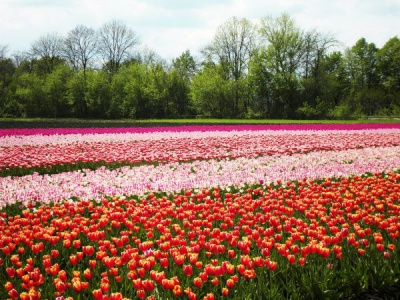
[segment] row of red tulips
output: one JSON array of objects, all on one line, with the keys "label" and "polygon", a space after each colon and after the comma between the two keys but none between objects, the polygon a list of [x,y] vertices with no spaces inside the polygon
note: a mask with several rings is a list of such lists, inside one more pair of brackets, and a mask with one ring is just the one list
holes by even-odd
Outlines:
[{"label": "row of red tulips", "polygon": [[218,188],[188,191],[170,196],[150,194],[146,197],[118,198],[106,198],[99,203],[88,201],[65,202],[60,204],[21,208],[16,205],[6,207],[0,214],[0,282],[4,284],[0,289],[0,299],[124,299],[170,299],[181,296],[190,299],[209,299],[228,297],[233,299],[302,298],[323,296],[331,299],[349,296],[361,290],[394,284],[400,277],[400,202],[400,173],[389,173],[338,179],[329,178],[321,181],[304,181],[252,186],[240,190],[234,187],[227,191]]}]

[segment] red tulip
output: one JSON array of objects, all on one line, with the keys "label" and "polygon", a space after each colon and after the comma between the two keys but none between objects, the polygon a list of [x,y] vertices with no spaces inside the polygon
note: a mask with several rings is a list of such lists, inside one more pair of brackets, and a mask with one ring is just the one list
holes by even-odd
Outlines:
[{"label": "red tulip", "polygon": [[183,268],[183,270],[186,276],[188,276],[188,277],[192,275],[193,273],[192,265],[184,265]]},{"label": "red tulip", "polygon": [[92,294],[95,299],[95,300],[99,300],[103,299],[103,294],[101,289],[97,289],[95,290],[94,291],[93,289]]},{"label": "red tulip", "polygon": [[9,291],[8,294],[11,299],[17,299],[19,298],[19,294],[17,290],[13,289]]},{"label": "red tulip", "polygon": [[301,257],[301,259],[300,257],[298,261],[301,266],[304,266],[306,262],[305,258],[303,257]]},{"label": "red tulip", "polygon": [[196,277],[193,279],[193,283],[195,287],[200,288],[203,282],[203,281],[200,277]]},{"label": "red tulip", "polygon": [[63,247],[68,248],[70,248],[71,244],[71,240],[63,240]]},{"label": "red tulip", "polygon": [[144,290],[149,291],[153,291],[155,287],[155,284],[153,280],[144,280],[142,281],[142,285],[144,289]]},{"label": "red tulip", "polygon": [[211,281],[211,282],[214,286],[218,286],[219,285],[219,281],[217,277],[214,277]]},{"label": "red tulip", "polygon": [[103,282],[100,284],[100,288],[103,293],[108,293],[110,286],[111,285],[107,282]]},{"label": "red tulip", "polygon": [[56,259],[59,255],[59,251],[55,249],[53,249],[52,248],[51,253],[52,258]]},{"label": "red tulip", "polygon": [[76,255],[75,254],[71,254],[69,258],[70,263],[74,266],[78,263],[78,259]]},{"label": "red tulip", "polygon": [[9,246],[4,246],[2,249],[3,254],[7,256],[10,255],[11,251]]},{"label": "red tulip", "polygon": [[160,265],[164,268],[168,268],[169,263],[168,258],[161,258],[160,261]]},{"label": "red tulip", "polygon": [[139,277],[143,278],[145,275],[146,274],[146,270],[144,268],[140,267],[137,269],[137,275],[138,273]]},{"label": "red tulip", "polygon": [[83,253],[88,256],[92,256],[94,253],[94,247],[92,246],[83,246],[82,249]]},{"label": "red tulip", "polygon": [[8,267],[7,269],[6,267],[6,272],[8,276],[8,277],[13,278],[15,275],[15,269],[12,267]]},{"label": "red tulip", "polygon": [[199,276],[202,281],[203,282],[207,282],[208,280],[208,276],[207,272],[201,272],[199,275]]},{"label": "red tulip", "polygon": [[4,286],[7,291],[9,291],[13,289],[14,287],[12,283],[8,281],[8,282],[5,283]]},{"label": "red tulip", "polygon": [[72,284],[74,291],[79,293],[80,291],[81,293],[82,288],[81,281],[77,280],[78,281],[74,281]]},{"label": "red tulip", "polygon": [[56,288],[59,293],[63,293],[67,288],[67,285],[62,281],[58,278],[57,277],[54,281],[55,288]]},{"label": "red tulip", "polygon": [[295,256],[293,255],[288,255],[287,258],[288,261],[292,266],[295,262]]},{"label": "red tulip", "polygon": [[93,269],[96,268],[97,262],[96,260],[89,260],[89,267]]},{"label": "red tulip", "polygon": [[189,300],[196,300],[197,299],[197,295],[193,292],[189,292],[187,295]]},{"label": "red tulip", "polygon": [[238,273],[239,271],[239,274],[243,275],[246,270],[245,266],[243,264],[239,264],[238,266],[237,264],[237,268],[236,266]]},{"label": "red tulip", "polygon": [[365,254],[365,250],[360,248],[358,249],[357,250],[358,254],[360,255],[364,255]]},{"label": "red tulip", "polygon": [[215,297],[213,293],[209,293],[202,299],[207,300],[214,300],[215,298]]},{"label": "red tulip", "polygon": [[88,269],[88,268],[84,270],[84,273],[83,273],[86,280],[91,280],[93,276],[91,269]]},{"label": "red tulip", "polygon": [[384,249],[384,245],[380,243],[376,245],[376,247],[377,251],[382,252]]},{"label": "red tulip", "polygon": [[81,241],[79,240],[74,240],[73,242],[73,246],[77,249],[79,249],[81,246]]},{"label": "red tulip", "polygon": [[138,290],[142,289],[142,280],[139,278],[140,279],[136,279],[132,281],[133,285],[136,290]]},{"label": "red tulip", "polygon": [[111,294],[108,299],[111,300],[123,300],[123,295],[120,293],[111,293]]}]

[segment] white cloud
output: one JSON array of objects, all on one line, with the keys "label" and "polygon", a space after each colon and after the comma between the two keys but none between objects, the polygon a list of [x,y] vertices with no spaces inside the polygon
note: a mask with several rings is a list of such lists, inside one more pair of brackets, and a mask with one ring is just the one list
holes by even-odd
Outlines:
[{"label": "white cloud", "polygon": [[64,34],[80,23],[97,29],[106,22],[115,19],[123,21],[141,37],[142,44],[147,46],[166,58],[176,57],[188,48],[194,55],[203,46],[212,40],[217,27],[233,16],[244,17],[256,22],[266,15],[276,17],[285,12],[295,19],[299,27],[306,30],[315,28],[319,31],[332,34],[347,47],[352,46],[359,38],[363,37],[381,47],[392,37],[400,34],[400,3],[396,0],[339,0],[333,1],[309,0],[267,1],[251,0],[225,0],[221,1],[205,0],[87,0],[59,0],[55,1],[39,0],[1,0],[0,17],[0,44],[8,44],[11,51],[28,50],[32,42],[43,35],[52,32]]}]

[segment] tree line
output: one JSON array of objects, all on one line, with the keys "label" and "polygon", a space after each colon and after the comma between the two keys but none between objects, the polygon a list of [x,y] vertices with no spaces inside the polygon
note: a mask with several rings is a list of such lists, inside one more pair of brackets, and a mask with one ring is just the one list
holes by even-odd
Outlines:
[{"label": "tree line", "polygon": [[136,50],[140,42],[137,34],[123,23],[115,20],[106,23],[97,30],[80,24],[63,36],[51,32],[33,42],[29,51],[8,55],[8,47],[0,44],[0,117],[91,118],[106,118],[110,119],[129,118],[141,119],[152,118],[177,118],[198,116],[222,118],[273,118],[310,119],[359,117],[376,115],[387,116],[400,116],[400,39],[395,35],[381,48],[361,37],[353,46],[339,51],[340,42],[333,36],[314,30],[307,31],[300,28],[288,14],[283,14],[278,17],[264,17],[257,25],[245,18],[232,17],[218,27],[212,40],[201,49],[202,59],[195,59],[188,50],[168,62],[150,49]]}]

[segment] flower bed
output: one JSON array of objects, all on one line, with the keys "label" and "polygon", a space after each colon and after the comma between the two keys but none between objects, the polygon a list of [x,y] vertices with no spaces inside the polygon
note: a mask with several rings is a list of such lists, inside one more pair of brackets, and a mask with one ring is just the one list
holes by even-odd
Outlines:
[{"label": "flower bed", "polygon": [[89,199],[100,200],[106,196],[141,195],[153,191],[159,191],[172,193],[187,189],[220,186],[226,188],[233,185],[251,184],[261,182],[270,183],[278,181],[301,180],[305,178],[318,179],[333,177],[349,176],[353,174],[375,173],[384,171],[388,172],[396,170],[400,165],[400,147],[388,147],[384,148],[371,148],[337,151],[315,152],[303,155],[299,154],[250,158],[198,161],[183,163],[169,163],[156,166],[150,165],[143,165],[135,168],[124,167],[113,170],[102,167],[96,170],[82,170],[51,175],[42,175],[36,174],[19,177],[0,177],[0,208],[8,204],[19,202],[26,204],[32,201],[37,201],[42,203],[59,202],[64,200],[77,198],[85,200]]},{"label": "flower bed", "polygon": [[111,134],[89,134],[42,136],[44,135],[2,137],[0,141],[2,151],[0,155],[0,172],[13,168],[22,169],[48,167],[68,164],[102,162],[108,163],[123,162],[130,164],[145,162],[165,162],[199,160],[225,158],[251,157],[271,155],[288,155],[296,153],[307,153],[316,151],[341,150],[375,147],[400,146],[400,129],[379,129],[375,130],[358,130],[346,131],[340,130],[308,131],[273,131],[269,130],[237,131],[170,132],[166,133],[152,132],[147,134],[139,133]]},{"label": "flower bed", "polygon": [[[143,134],[128,132],[121,133],[60,134],[56,136],[4,136],[2,151],[22,146],[18,139],[30,147],[45,147],[82,144],[85,137],[88,145],[149,142],[149,147],[160,145],[160,138],[170,147],[175,141],[188,156],[180,163],[173,157],[171,149],[156,151],[151,161],[166,162],[155,165],[127,166],[110,170],[106,165],[94,170],[85,169],[49,175],[4,176],[0,180],[0,299],[179,299],[212,299],[225,297],[231,299],[253,299],[320,298],[339,299],[370,289],[378,289],[396,284],[400,275],[400,173],[400,150],[398,129],[363,127],[337,130],[332,128],[316,131],[284,131],[260,130],[238,127],[236,131],[218,130],[191,131],[167,130],[162,134],[154,132]],[[59,155],[60,163],[67,164],[77,161],[75,155],[69,162]]]}]

